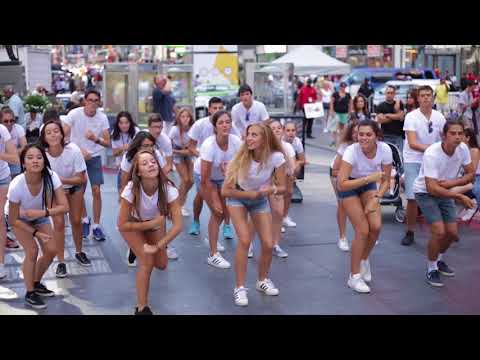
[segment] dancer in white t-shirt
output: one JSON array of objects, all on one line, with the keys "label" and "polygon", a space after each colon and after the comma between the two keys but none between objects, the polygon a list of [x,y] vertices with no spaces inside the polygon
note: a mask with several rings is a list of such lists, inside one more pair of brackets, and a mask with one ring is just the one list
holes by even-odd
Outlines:
[{"label": "dancer in white t-shirt", "polygon": [[[19,164],[19,159],[14,142],[7,128],[2,124],[0,124],[0,209],[4,208],[7,197],[8,186],[9,186],[11,179],[9,164]],[[0,279],[6,278],[7,274],[4,264],[6,242],[7,236],[5,219],[3,211],[0,211]]]},{"label": "dancer in white t-shirt", "polygon": [[[223,100],[217,97],[212,97],[209,101],[208,108],[209,116],[198,120],[194,123],[188,134],[189,138],[189,149],[191,154],[197,157],[200,156],[199,151],[200,147],[206,139],[214,134],[214,129],[211,121],[212,117],[216,112],[224,109],[224,105]],[[197,191],[193,204],[193,221],[188,232],[191,235],[200,235],[200,216],[203,205],[203,200],[200,192]],[[227,212],[223,215],[225,216],[223,228],[223,237],[226,239],[233,239],[233,230],[230,224],[230,218]],[[231,133],[239,136],[239,133],[232,127],[230,131]]]},{"label": "dancer in white t-shirt", "polygon": [[286,190],[286,162],[281,145],[275,137],[269,127],[262,123],[248,125],[246,132],[246,138],[236,156],[229,164],[225,181],[222,190],[222,195],[227,198],[227,205],[238,237],[238,241],[235,260],[236,284],[234,291],[235,304],[239,306],[248,306],[247,290],[245,284],[249,246],[252,240],[248,225],[248,217],[250,216],[262,245],[262,250],[259,262],[259,277],[256,283],[256,289],[270,296],[278,295],[279,291],[268,277],[272,259],[274,242],[272,232],[272,220],[267,199],[269,195],[283,195]]},{"label": "dancer in white t-shirt", "polygon": [[[351,271],[348,281],[348,286],[359,293],[370,293],[370,287],[364,282],[371,282],[371,274],[369,256],[379,236],[382,224],[380,200],[389,188],[392,165],[392,151],[386,143],[379,141],[381,130],[376,122],[369,120],[363,120],[358,125],[358,142],[347,147],[343,155],[337,179],[338,196],[341,200],[344,209],[355,231],[355,237],[352,242],[351,261]],[[377,183],[381,180],[380,186],[377,190]]]},{"label": "dancer in white t-shirt", "polygon": [[330,178],[337,200],[337,223],[339,230],[339,238],[337,245],[341,251],[349,251],[349,244],[346,235],[346,224],[347,216],[341,200],[338,196],[337,182],[337,178],[343,155],[347,147],[356,142],[357,140],[358,125],[354,123],[350,123],[345,129],[340,140],[336,155],[332,161],[330,168]]},{"label": "dancer in white t-shirt", "polygon": [[[118,223],[119,230],[129,247],[133,249],[139,261],[136,277],[137,299],[137,305],[135,309],[135,315],[153,315],[148,305],[148,297],[150,278],[154,267],[161,270],[166,269],[168,261],[166,246],[182,232],[182,219],[181,208],[178,196],[178,192],[173,183],[169,180],[161,169],[158,160],[152,151],[146,150],[140,150],[134,157],[132,165],[132,179],[122,191]],[[166,232],[166,222],[168,216],[172,219],[172,226]]]},{"label": "dancer in white t-shirt", "polygon": [[264,104],[260,101],[254,100],[252,90],[250,86],[246,84],[239,86],[238,95],[240,99],[240,102],[232,107],[231,113],[234,126],[241,135],[243,139],[246,134],[246,128],[251,124],[267,121],[270,117]]},{"label": "dancer in white t-shirt", "polygon": [[[45,308],[46,304],[41,297],[50,297],[56,294],[41,283],[41,279],[56,255],[56,245],[52,226],[49,217],[54,216],[63,216],[69,209],[68,202],[63,189],[61,180],[55,172],[51,171],[46,153],[39,144],[28,144],[20,155],[20,161],[24,172],[11,181],[7,196],[9,201],[8,212],[8,218],[17,239],[23,247],[25,254],[22,268],[26,290],[25,303],[37,309]],[[39,248],[35,239],[37,239],[43,254],[39,257]]]},{"label": "dancer in white t-shirt", "polygon": [[[83,198],[83,186],[87,181],[85,161],[79,148],[73,143],[65,144],[64,139],[65,138],[63,129],[60,121],[49,121],[44,126],[40,134],[39,142],[45,150],[52,170],[58,175],[62,183],[69,205],[69,218],[72,229],[73,240],[75,247],[75,258],[80,265],[90,267],[92,265],[85,252],[82,251],[82,226],[81,221]],[[57,250],[57,256],[59,261],[56,271],[56,277],[63,278],[67,276],[67,269],[64,256],[65,244],[65,219],[63,215],[52,216],[54,227],[54,234]]]},{"label": "dancer in white t-shirt", "polygon": [[126,111],[122,111],[117,114],[116,121],[113,128],[111,135],[112,150],[112,154],[115,159],[116,166],[119,168],[117,176],[117,189],[120,194],[121,182],[121,175],[120,164],[124,153],[128,150],[128,146],[135,136],[140,130],[136,125],[131,114]]},{"label": "dancer in white t-shirt", "polygon": [[297,127],[295,122],[291,121],[284,124],[284,132],[285,134],[283,140],[291,144],[295,152],[296,159],[295,160],[295,166],[293,176],[289,181],[292,181],[292,186],[291,184],[292,191],[284,195],[284,202],[285,206],[284,211],[283,225],[287,227],[296,227],[296,224],[291,218],[288,214],[290,206],[293,193],[293,189],[295,185],[295,180],[299,175],[302,169],[306,163],[305,153],[303,145],[301,139],[297,137]]},{"label": "dancer in white t-shirt", "polygon": [[[430,228],[431,235],[427,247],[427,267],[426,280],[431,286],[438,287],[444,286],[439,274],[450,277],[455,275],[454,271],[446,264],[444,256],[453,241],[458,241],[458,230],[454,200],[461,202],[467,209],[474,206],[473,200],[461,193],[455,192],[453,188],[474,182],[475,176],[475,171],[467,144],[461,143],[464,138],[464,125],[462,121],[449,121],[444,124],[442,141],[432,144],[425,150],[419,174],[413,185],[413,191],[417,202]],[[457,173],[463,167],[464,175],[459,178]]]},{"label": "dancer in white t-shirt", "polygon": [[283,140],[284,133],[283,126],[279,120],[269,120],[267,123],[270,128],[282,147],[284,155],[286,158],[286,182],[287,186],[285,194],[283,196],[275,195],[270,195],[268,199],[271,208],[272,218],[272,229],[274,240],[273,254],[278,257],[283,258],[288,257],[288,253],[279,246],[282,230],[285,231],[282,227],[282,222],[284,218],[285,201],[283,197],[289,195],[290,199],[293,192],[293,175],[295,167],[295,150],[291,144]]},{"label": "dancer in white t-shirt", "polygon": [[156,146],[160,151],[165,158],[167,166],[164,170],[167,176],[173,168],[173,151],[172,144],[170,139],[167,135],[162,132],[164,126],[164,122],[159,114],[151,114],[148,119],[148,131],[152,134],[156,141]]},{"label": "dancer in white t-shirt", "polygon": [[[155,154],[162,170],[166,175],[165,170],[168,170],[166,161],[160,151],[156,148],[155,139],[151,133],[145,131],[141,131],[136,134],[129,146],[121,161],[120,168],[121,174],[120,195],[128,182],[132,180],[132,163],[135,156],[139,151],[144,150],[154,151]],[[136,254],[129,248],[127,252],[127,263],[130,267],[136,266]],[[175,251],[171,252],[167,248],[167,254],[169,255],[169,259],[174,260],[178,258],[178,256]],[[121,196],[119,196],[119,201],[121,200]]]},{"label": "dancer in white t-shirt", "polygon": [[200,155],[195,162],[194,167],[194,177],[196,186],[202,197],[209,207],[211,212],[208,228],[208,240],[210,248],[210,253],[207,259],[207,263],[215,267],[225,269],[230,268],[230,263],[222,257],[219,252],[225,249],[218,243],[219,233],[219,227],[228,211],[226,207],[225,200],[221,193],[227,166],[240,148],[241,142],[239,137],[230,133],[232,122],[230,115],[227,111],[222,110],[215,113],[212,117],[212,122],[215,134],[205,140],[200,148]]},{"label": "dancer in white t-shirt", "polygon": [[182,216],[190,216],[189,212],[184,207],[188,193],[193,184],[193,166],[192,157],[188,148],[189,142],[188,132],[194,123],[193,115],[188,108],[181,108],[178,112],[172,127],[168,135],[171,140],[173,149],[173,161],[181,182],[179,188],[179,196],[182,207]]}]

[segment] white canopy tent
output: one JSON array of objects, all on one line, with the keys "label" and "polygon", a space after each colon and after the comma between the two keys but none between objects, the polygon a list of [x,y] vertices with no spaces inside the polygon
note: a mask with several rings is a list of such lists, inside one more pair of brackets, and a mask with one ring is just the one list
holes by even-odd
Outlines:
[{"label": "white canopy tent", "polygon": [[352,70],[349,64],[342,62],[328,55],[312,46],[304,45],[289,52],[283,56],[273,61],[272,64],[285,63],[294,63],[294,73],[297,75],[309,75],[313,74],[318,75],[340,75],[347,74]]}]

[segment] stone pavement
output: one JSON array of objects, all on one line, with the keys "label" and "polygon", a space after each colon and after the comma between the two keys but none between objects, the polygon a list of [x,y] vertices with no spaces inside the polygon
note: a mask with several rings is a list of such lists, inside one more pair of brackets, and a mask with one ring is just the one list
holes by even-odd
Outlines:
[{"label": "stone pavement", "polygon": [[[327,149],[329,140],[316,125],[313,133],[318,138],[306,141],[308,164],[304,181],[298,182],[305,198],[302,204],[292,204],[290,215],[297,224],[297,228],[289,228],[283,239],[283,247],[290,254],[287,259],[274,258],[270,276],[280,290],[279,297],[267,297],[255,290],[259,248],[258,240],[255,241],[255,258],[248,261],[247,286],[249,290],[249,306],[245,308],[236,307],[233,302],[234,270],[218,270],[206,264],[208,249],[203,240],[206,234],[209,212],[205,206],[201,218],[202,236],[194,237],[186,233],[192,217],[184,218],[185,232],[173,242],[180,256],[179,260],[170,262],[166,271],[154,271],[151,280],[150,297],[151,307],[155,314],[366,314],[480,314],[480,282],[474,279],[480,274],[480,264],[475,257],[480,251],[478,222],[461,226],[459,243],[454,245],[445,258],[456,272],[455,278],[445,280],[445,287],[440,289],[431,287],[425,283],[427,231],[424,225],[419,226],[415,244],[410,247],[401,246],[400,241],[404,231],[403,225],[396,223],[393,217],[394,207],[382,207],[384,224],[379,241],[371,257],[373,278],[371,295],[356,294],[346,286],[350,260],[349,253],[343,253],[337,248],[336,203],[328,177],[328,168],[334,152]],[[125,262],[126,246],[116,229],[117,199],[114,174],[106,174],[106,183],[102,190],[104,198],[102,224],[109,239],[102,244],[89,239],[84,245],[94,264],[92,268],[82,268],[72,261],[73,246],[69,237],[66,248],[67,264],[70,276],[64,279],[55,279],[53,266],[49,269],[45,283],[58,294],[55,298],[47,299],[48,308],[40,312],[23,306],[24,287],[20,274],[21,251],[7,252],[8,281],[0,281],[0,314],[132,314],[136,302],[135,287],[135,269],[127,267]],[[21,298],[13,300],[1,300],[1,285],[15,290]],[[236,240],[221,240],[226,246],[225,258],[233,263]],[[348,240],[353,238],[353,230],[348,226]],[[194,193],[192,189],[188,202],[190,210]],[[88,210],[92,196],[87,195]]]}]

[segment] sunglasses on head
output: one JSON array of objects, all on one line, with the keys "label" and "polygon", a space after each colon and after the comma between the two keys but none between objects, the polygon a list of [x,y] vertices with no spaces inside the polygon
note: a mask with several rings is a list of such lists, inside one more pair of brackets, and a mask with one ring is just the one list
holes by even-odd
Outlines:
[{"label": "sunglasses on head", "polygon": [[433,126],[431,120],[428,124],[428,131],[430,135],[433,131]]},{"label": "sunglasses on head", "polygon": [[249,121],[249,117],[250,113],[248,111],[246,114],[245,120],[248,121]]}]

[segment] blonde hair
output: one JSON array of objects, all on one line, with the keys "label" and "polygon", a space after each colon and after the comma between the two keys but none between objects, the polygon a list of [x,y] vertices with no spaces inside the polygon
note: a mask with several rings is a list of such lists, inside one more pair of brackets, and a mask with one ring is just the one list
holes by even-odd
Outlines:
[{"label": "blonde hair", "polygon": [[[245,140],[241,146],[235,157],[228,165],[226,175],[226,184],[237,184],[239,179],[244,179],[248,176],[248,172],[250,168],[252,161],[254,161],[254,150],[249,150]],[[273,153],[275,152],[279,152],[286,156],[280,143],[274,135],[270,127],[262,123],[256,123],[248,126],[246,130],[247,135],[250,128],[255,127],[259,128],[263,142],[260,148],[261,148],[258,171],[259,172],[263,169]]]}]

